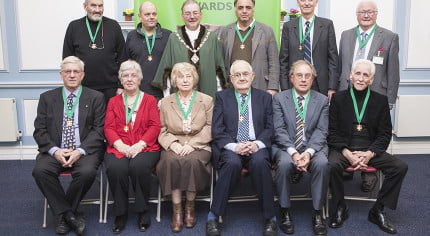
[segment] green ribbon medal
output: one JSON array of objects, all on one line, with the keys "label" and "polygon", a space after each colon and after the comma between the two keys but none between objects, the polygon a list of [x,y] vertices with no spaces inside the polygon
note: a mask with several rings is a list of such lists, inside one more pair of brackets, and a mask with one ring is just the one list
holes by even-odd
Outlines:
[{"label": "green ribbon medal", "polygon": [[240,49],[245,49],[245,45],[244,43],[245,41],[248,37],[254,28],[255,26],[255,20],[251,25],[249,30],[248,31],[244,36],[243,38],[242,36],[237,25],[237,23],[235,28],[236,30],[236,32],[241,42]]},{"label": "green ribbon medal", "polygon": [[362,48],[366,46],[368,42],[373,35],[375,31],[378,26],[377,24],[376,24],[371,31],[367,37],[366,40],[362,41],[361,38],[360,30],[358,25],[356,29],[357,40],[359,44],[358,51],[358,56],[361,56],[363,52],[362,53]]},{"label": "green ribbon medal", "polygon": [[311,31],[313,27],[315,18],[315,15],[314,15],[311,21],[310,25],[308,29],[305,33],[305,35],[303,35],[303,29],[302,20],[302,16],[299,17],[299,36],[300,38],[299,51],[302,51],[303,49],[303,43],[306,38],[309,37]]},{"label": "green ribbon medal", "polygon": [[149,60],[147,61],[151,61],[153,60],[152,56],[152,52],[155,44],[156,36],[156,29],[154,32],[152,36],[152,44],[151,46],[149,42],[149,38],[148,36],[144,30],[145,29],[141,29],[141,31],[145,36],[146,43],[148,51],[148,55],[149,54],[147,59]]},{"label": "green ribbon medal", "polygon": [[93,49],[96,49],[97,47],[96,42],[95,44],[96,37],[101,25],[102,21],[102,19],[99,20],[94,36],[92,33],[89,23],[88,17],[86,17],[86,24],[87,28],[90,38],[91,42],[91,46],[89,46]]},{"label": "green ribbon medal", "polygon": [[191,99],[190,104],[187,111],[186,112],[184,111],[180,101],[179,98],[179,96],[177,92],[176,94],[176,101],[178,105],[185,120],[187,120],[190,113],[196,97],[196,93],[198,92],[194,91]]},{"label": "green ribbon medal", "polygon": [[298,102],[297,96],[296,95],[294,87],[292,90],[292,95],[295,106],[296,109],[302,121],[302,122],[301,126],[304,127],[305,123],[304,121],[306,116],[308,103],[311,95],[311,91],[310,90],[307,97],[306,95],[305,103],[303,107],[303,110],[301,110],[299,105]]},{"label": "green ribbon medal", "polygon": [[130,122],[132,115],[134,112],[138,102],[140,95],[140,90],[139,90],[134,102],[131,110],[128,109],[128,102],[126,93],[123,93],[123,100],[125,109],[126,117],[126,125],[124,127],[124,131],[127,132],[128,132],[129,129],[128,124]]},{"label": "green ribbon medal", "polygon": [[[62,93],[63,100],[64,106],[64,108],[67,118],[70,119],[72,118],[77,105],[79,102],[80,97],[82,92],[82,86],[80,86],[78,90],[79,90],[75,100],[73,104],[71,109],[68,108],[67,103],[67,99],[65,91],[65,89],[63,86]],[[69,126],[73,125],[72,122],[67,121],[67,126]]]},{"label": "green ribbon medal", "polygon": [[358,122],[357,128],[356,126],[357,131],[361,131],[363,128],[361,124],[362,119],[364,115],[364,112],[367,106],[368,101],[370,96],[370,88],[367,89],[367,91],[363,104],[362,108],[360,112],[358,111],[358,107],[355,95],[353,91],[353,88],[350,88],[350,92],[352,99],[354,107],[355,115]]},{"label": "green ribbon medal", "polygon": [[247,97],[243,105],[241,103],[240,95],[235,89],[235,94],[237,101],[237,102],[239,109],[239,122],[242,122],[244,120],[244,116],[243,115],[245,110],[248,105],[249,100],[251,96],[251,90],[248,91]]}]

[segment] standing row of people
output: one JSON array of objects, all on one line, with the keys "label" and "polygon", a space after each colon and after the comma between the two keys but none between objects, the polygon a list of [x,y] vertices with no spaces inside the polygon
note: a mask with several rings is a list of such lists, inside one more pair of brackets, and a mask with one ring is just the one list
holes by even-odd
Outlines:
[{"label": "standing row of people", "polygon": [[[328,151],[326,137],[329,132],[329,146],[341,153],[338,158],[349,161],[338,164],[342,168],[349,163],[359,169],[365,167],[373,157],[386,157],[387,137],[381,138],[366,116],[344,117],[328,121],[328,103],[336,90],[350,88],[352,98],[355,91],[364,91],[369,87],[385,95],[396,96],[398,87],[398,35],[376,26],[377,8],[373,1],[362,1],[357,8],[358,26],[353,29],[358,37],[346,37],[347,31],[342,35],[340,53],[338,57],[333,24],[330,20],[314,16],[317,1],[297,0],[303,16],[284,24],[279,58],[273,29],[253,19],[255,0],[234,0],[237,22],[211,32],[200,23],[203,13],[195,0],[185,0],[181,10],[185,24],[172,33],[158,25],[155,5],[145,1],[139,8],[140,23],[135,31],[130,32],[125,43],[118,23],[103,16],[103,0],[85,0],[84,6],[88,16],[72,22],[67,29],[60,74],[64,82],[64,88],[42,94],[35,123],[35,136],[40,152],[33,174],[39,186],[58,217],[56,231],[61,234],[73,230],[79,234],[83,233],[85,222],[76,211],[79,201],[85,194],[93,180],[103,152],[103,137],[104,103],[100,103],[99,94],[93,93],[90,103],[82,103],[88,89],[81,84],[103,92],[106,102],[110,99],[107,109],[104,131],[108,145],[105,157],[108,176],[115,202],[113,233],[119,233],[124,229],[128,214],[128,175],[136,194],[136,207],[139,231],[144,231],[150,226],[147,205],[151,172],[155,166],[164,195],[171,195],[173,204],[172,231],[179,232],[183,226],[193,227],[196,222],[194,203],[196,193],[206,187],[210,174],[210,159],[220,174],[215,190],[213,204],[208,215],[207,235],[220,235],[217,217],[224,214],[230,190],[234,187],[243,164],[249,169],[262,206],[265,220],[264,235],[275,235],[277,230],[270,171],[272,160],[277,163],[275,180],[280,198],[281,218],[280,229],[286,233],[294,233],[294,227],[289,208],[290,181],[309,171],[312,175],[313,215],[313,228],[316,235],[323,235],[327,233],[321,213],[329,178]],[[395,232],[395,228],[386,220],[383,205],[395,208],[401,183],[408,167],[397,159],[394,174],[387,170],[384,174],[396,179],[396,187],[386,181],[377,202],[368,218],[387,232]],[[338,177],[331,182],[336,189],[329,227],[340,227],[347,216],[347,208],[344,203]],[[48,193],[58,192],[61,187],[55,179],[62,170],[71,167],[74,180],[67,193],[60,196]],[[330,145],[332,132],[339,132],[346,126],[332,127],[336,120],[353,124],[348,137],[342,131],[343,145]],[[351,67],[352,61],[370,57],[377,66],[361,61]],[[63,108],[64,117],[53,117],[49,112]],[[56,158],[50,165],[49,174],[45,169],[47,156]],[[365,112],[368,99],[359,100],[358,105]],[[388,116],[394,100],[389,97],[387,106]],[[185,211],[181,204],[182,192],[186,194]],[[159,113],[156,102],[164,96]],[[81,160],[91,160],[92,164],[83,166]],[[280,90],[287,90],[274,96],[272,109],[272,96]],[[91,116],[84,121],[79,114]],[[345,53],[355,44],[355,51]],[[87,66],[85,74],[81,58]],[[374,149],[372,140],[379,140]],[[389,128],[388,123],[378,128]],[[379,96],[372,92],[371,99]],[[383,160],[382,169],[388,167]],[[211,96],[216,98],[214,107]],[[126,61],[127,57],[137,61]],[[47,187],[44,179],[49,179]]]}]

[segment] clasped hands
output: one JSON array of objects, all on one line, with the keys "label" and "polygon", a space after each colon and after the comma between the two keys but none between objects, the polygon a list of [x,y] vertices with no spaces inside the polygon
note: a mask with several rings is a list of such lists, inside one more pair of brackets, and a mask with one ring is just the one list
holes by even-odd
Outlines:
[{"label": "clasped hands", "polygon": [[258,151],[259,150],[258,146],[255,142],[249,141],[243,141],[245,142],[241,142],[237,143],[235,150],[235,153],[239,155],[249,156],[250,155]]},{"label": "clasped hands", "polygon": [[307,169],[310,163],[310,159],[311,157],[309,152],[302,152],[301,154],[297,152],[295,152],[292,156],[293,161],[296,165],[298,171],[308,172],[307,171]]},{"label": "clasped hands", "polygon": [[350,163],[353,168],[354,166],[354,170],[364,170],[368,167],[368,163],[372,157],[373,158],[375,155],[375,153],[371,151],[351,151],[345,148],[346,149],[343,149],[342,153],[347,159]]},{"label": "clasped hands", "polygon": [[68,168],[72,167],[75,162],[81,157],[81,153],[79,150],[67,149],[62,148],[64,149],[59,149],[54,152],[54,157],[64,168]]},{"label": "clasped hands", "polygon": [[119,140],[115,142],[113,146],[116,149],[121,153],[123,153],[126,157],[130,159],[134,158],[137,154],[141,152],[143,148],[147,147],[146,146],[145,142],[140,141],[131,146],[123,143],[121,140]]},{"label": "clasped hands", "polygon": [[194,148],[187,143],[186,143],[183,145],[182,145],[178,142],[173,142],[170,146],[169,148],[176,154],[182,157],[189,154],[190,153],[195,150]]}]

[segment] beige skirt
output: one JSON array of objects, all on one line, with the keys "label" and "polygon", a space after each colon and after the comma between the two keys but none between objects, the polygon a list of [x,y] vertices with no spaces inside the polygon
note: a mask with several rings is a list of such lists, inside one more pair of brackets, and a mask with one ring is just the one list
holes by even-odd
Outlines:
[{"label": "beige skirt", "polygon": [[210,162],[211,158],[211,152],[204,150],[196,150],[187,155],[182,157],[169,150],[162,150],[161,152],[160,159],[157,165],[156,170],[162,192],[164,196],[171,195],[172,190],[177,189],[184,191],[196,192],[203,191],[210,184],[211,164]]}]

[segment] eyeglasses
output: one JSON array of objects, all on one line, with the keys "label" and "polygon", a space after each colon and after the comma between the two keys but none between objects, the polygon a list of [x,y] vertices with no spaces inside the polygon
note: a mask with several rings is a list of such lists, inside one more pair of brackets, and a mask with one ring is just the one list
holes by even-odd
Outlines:
[{"label": "eyeglasses", "polygon": [[187,18],[189,18],[193,16],[197,16],[196,17],[200,16],[201,13],[196,11],[194,12],[184,12],[183,15],[184,16]]},{"label": "eyeglasses", "polygon": [[244,72],[240,73],[237,73],[233,74],[233,78],[234,77],[238,79],[243,78],[241,77],[246,78],[247,78],[252,74],[249,72]]},{"label": "eyeglasses", "polygon": [[376,14],[377,14],[378,11],[361,11],[357,12],[357,14],[365,16],[364,15],[372,16]]},{"label": "eyeglasses", "polygon": [[123,79],[134,79],[138,78],[138,75],[134,73],[130,74],[122,74],[121,77]]},{"label": "eyeglasses", "polygon": [[83,71],[79,70],[62,70],[61,72],[66,74],[69,75],[73,73],[75,74],[79,74]]},{"label": "eyeglasses", "polygon": [[308,73],[309,74],[305,74],[297,73],[298,74],[294,74],[294,75],[297,79],[301,80],[305,79],[303,80],[310,80],[312,78],[312,74]]}]

